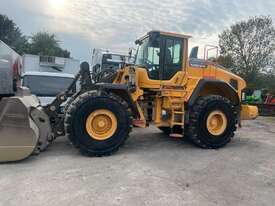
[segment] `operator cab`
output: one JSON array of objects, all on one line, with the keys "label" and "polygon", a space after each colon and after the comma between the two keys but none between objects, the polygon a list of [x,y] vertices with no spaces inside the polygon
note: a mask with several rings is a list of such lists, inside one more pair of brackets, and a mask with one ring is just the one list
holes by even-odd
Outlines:
[{"label": "operator cab", "polygon": [[190,36],[176,34],[172,33],[156,31],[152,31],[140,39],[135,42],[138,46],[138,49],[136,57],[135,65],[146,68],[150,79],[159,80],[168,80],[172,78],[178,71],[182,71],[185,67],[187,59],[188,43],[188,39]]}]

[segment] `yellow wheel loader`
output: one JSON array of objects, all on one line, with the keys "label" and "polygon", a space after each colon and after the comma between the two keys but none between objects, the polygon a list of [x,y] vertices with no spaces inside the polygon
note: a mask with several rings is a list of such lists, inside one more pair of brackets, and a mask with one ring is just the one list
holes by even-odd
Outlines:
[{"label": "yellow wheel loader", "polygon": [[[143,128],[152,123],[167,135],[179,138],[188,138],[196,145],[202,148],[219,148],[225,146],[233,137],[237,126],[241,124],[241,119],[255,119],[258,114],[257,107],[242,104],[242,91],[246,86],[245,81],[222,67],[212,62],[197,59],[192,50],[190,59],[188,55],[188,43],[190,36],[172,33],[156,31],[152,31],[136,41],[138,48],[135,65],[124,65],[118,70],[106,70],[99,74],[91,75],[89,65],[84,62],[72,85],[63,93],[57,96],[52,103],[42,108],[36,103],[25,103],[35,98],[23,94],[19,97],[3,98],[0,107],[0,137],[1,161],[10,161],[23,159],[34,152],[41,151],[58,136],[66,135],[75,147],[79,149],[82,154],[90,156],[102,156],[109,155],[117,151],[125,142],[133,126]],[[75,93],[74,89],[76,84],[80,84],[81,89]],[[65,108],[61,111],[61,105],[66,102]],[[16,109],[18,105],[22,107],[21,111]],[[12,107],[11,101],[17,101]]]}]

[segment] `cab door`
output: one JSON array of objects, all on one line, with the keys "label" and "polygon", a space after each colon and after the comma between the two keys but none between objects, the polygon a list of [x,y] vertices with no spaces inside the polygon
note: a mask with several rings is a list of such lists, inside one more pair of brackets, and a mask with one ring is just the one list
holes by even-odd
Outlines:
[{"label": "cab door", "polygon": [[160,80],[170,80],[178,71],[182,71],[183,63],[183,50],[184,46],[183,39],[175,37],[167,36],[162,36],[161,41],[161,54],[162,58],[160,58],[161,60],[160,76]]}]

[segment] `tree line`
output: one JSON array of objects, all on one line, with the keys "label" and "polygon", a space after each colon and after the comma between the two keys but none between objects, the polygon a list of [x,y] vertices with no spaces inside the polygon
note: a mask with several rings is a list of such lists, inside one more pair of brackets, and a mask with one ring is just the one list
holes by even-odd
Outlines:
[{"label": "tree line", "polygon": [[0,15],[0,39],[12,48],[21,55],[25,53],[37,55],[54,56],[69,58],[71,53],[67,50],[61,48],[60,43],[55,34],[47,33],[49,32],[39,32],[34,34],[29,37],[25,36],[21,31],[19,27],[10,19],[5,15]]},{"label": "tree line", "polygon": [[262,16],[258,17],[252,17],[247,20],[238,22],[230,26],[230,28],[224,30],[219,36],[220,55],[218,59],[218,62],[225,67],[231,69],[235,73],[239,75],[246,80],[249,88],[254,89],[267,89],[271,93],[275,94],[275,45],[275,29],[273,25],[272,18],[269,16]]}]

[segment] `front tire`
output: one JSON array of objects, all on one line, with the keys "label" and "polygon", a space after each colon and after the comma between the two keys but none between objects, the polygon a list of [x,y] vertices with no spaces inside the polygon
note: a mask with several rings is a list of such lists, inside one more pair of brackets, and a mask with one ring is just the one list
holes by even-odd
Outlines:
[{"label": "front tire", "polygon": [[217,95],[211,95],[204,97],[199,97],[195,104],[190,112],[190,116],[188,128],[188,138],[196,145],[202,148],[211,148],[215,149],[220,148],[224,146],[231,141],[234,135],[236,129],[237,119],[237,112],[231,102],[227,99],[221,96]]},{"label": "front tire", "polygon": [[110,95],[106,96],[99,96],[94,92],[90,91],[83,94],[76,98],[70,105],[67,111],[65,119],[65,129],[69,138],[75,147],[79,148],[80,152],[89,156],[104,156],[109,155],[117,151],[124,143],[130,131],[131,125],[130,116],[125,106],[118,101],[115,97]]}]

